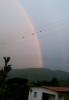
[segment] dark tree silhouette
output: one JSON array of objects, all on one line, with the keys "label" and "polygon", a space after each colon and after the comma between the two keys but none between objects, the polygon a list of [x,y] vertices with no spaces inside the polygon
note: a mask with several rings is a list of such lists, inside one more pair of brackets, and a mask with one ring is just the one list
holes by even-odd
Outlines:
[{"label": "dark tree silhouette", "polygon": [[59,82],[57,78],[56,80],[55,76],[51,81],[51,85],[54,86],[59,86]]},{"label": "dark tree silhouette", "polygon": [[4,67],[4,72],[6,72],[6,75],[10,70],[11,72],[11,65],[7,64],[9,63],[11,58],[9,57],[3,57],[4,59],[5,64]]},{"label": "dark tree silhouette", "polygon": [[27,79],[23,79],[15,77],[15,78],[10,79],[8,78],[8,74],[11,70],[11,65],[9,63],[11,58],[9,57],[3,57],[4,61],[4,66],[0,71],[0,100],[19,100],[23,99],[24,100],[28,100],[29,89],[31,89],[29,87],[31,86],[27,83],[29,83]]},{"label": "dark tree silhouette", "polygon": [[28,86],[28,80],[27,79],[17,78],[12,78],[14,79],[9,79],[8,82],[8,87],[9,91],[7,97],[10,98],[7,100],[11,100],[10,99],[13,100],[28,100],[29,87]]},{"label": "dark tree silhouette", "polygon": [[3,57],[5,63],[4,66],[0,71],[0,100],[6,100],[5,97],[5,96],[7,89],[7,83],[6,85],[7,81],[8,72],[11,71],[11,65],[8,64],[11,58],[9,57]]}]

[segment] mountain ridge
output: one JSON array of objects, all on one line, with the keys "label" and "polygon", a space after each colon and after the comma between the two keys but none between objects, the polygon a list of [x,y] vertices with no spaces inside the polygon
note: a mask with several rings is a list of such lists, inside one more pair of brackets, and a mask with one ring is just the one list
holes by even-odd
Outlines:
[{"label": "mountain ridge", "polygon": [[22,78],[26,78],[32,81],[42,81],[47,80],[48,81],[53,79],[51,78],[57,78],[59,80],[69,80],[69,73],[67,72],[66,72],[59,70],[53,70],[46,68],[28,68],[24,69],[14,69],[10,72],[8,76],[10,77],[8,78],[18,77]]}]

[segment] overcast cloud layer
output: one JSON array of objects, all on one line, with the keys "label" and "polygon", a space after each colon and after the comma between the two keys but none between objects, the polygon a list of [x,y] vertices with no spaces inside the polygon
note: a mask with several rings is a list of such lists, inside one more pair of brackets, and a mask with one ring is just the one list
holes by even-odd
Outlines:
[{"label": "overcast cloud layer", "polygon": [[[39,44],[37,37],[37,35],[35,31],[34,27],[31,22],[31,21],[26,13],[26,12],[22,6],[21,5],[20,1],[16,0],[5,0],[7,1],[0,0],[0,62],[1,60],[0,65],[0,69],[2,65],[3,66],[4,62],[3,61],[3,56],[9,56],[11,57],[12,65],[15,68],[21,68],[38,67],[42,67],[42,62],[40,49]],[[2,61],[2,64],[1,63]]]}]

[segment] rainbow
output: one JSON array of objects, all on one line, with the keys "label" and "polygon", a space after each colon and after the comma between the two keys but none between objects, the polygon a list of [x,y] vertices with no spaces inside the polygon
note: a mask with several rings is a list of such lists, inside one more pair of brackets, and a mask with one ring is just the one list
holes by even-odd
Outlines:
[{"label": "rainbow", "polygon": [[[8,8],[5,8],[8,10],[4,11],[5,12],[7,13],[5,19],[4,17],[6,23],[7,21],[8,21],[8,23],[9,23],[10,26],[9,27],[7,23],[6,25],[7,26],[4,26],[6,24],[4,22],[4,24],[3,26],[3,27],[1,28],[6,27],[6,31],[1,30],[3,31],[2,32],[3,34],[7,34],[8,36],[7,38],[6,36],[5,44],[7,45],[0,46],[0,49],[4,49],[0,52],[1,55],[7,56],[11,56],[13,61],[14,58],[13,65],[13,66],[20,66],[18,67],[16,68],[21,68],[23,67],[19,67],[25,65],[25,68],[32,66],[30,67],[37,67],[39,68],[43,66],[42,59],[41,50],[38,38],[37,39],[37,34],[31,19],[28,15],[23,6],[21,5],[20,0],[12,0],[11,2],[11,4],[9,0],[7,0],[9,6],[9,2],[10,4],[11,8],[10,6],[9,10],[10,9],[9,11],[8,9]],[[8,15],[11,20],[9,20],[9,22],[8,19]],[[14,7],[14,11],[13,12],[13,7]],[[13,4],[15,6],[11,6]],[[7,7],[7,3],[6,6]],[[10,31],[10,35],[9,33]],[[11,12],[10,11],[11,10]]]}]

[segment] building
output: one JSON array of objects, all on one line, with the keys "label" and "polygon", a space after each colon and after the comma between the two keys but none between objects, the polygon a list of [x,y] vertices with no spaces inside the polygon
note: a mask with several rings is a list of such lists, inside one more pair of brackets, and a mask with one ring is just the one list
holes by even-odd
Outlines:
[{"label": "building", "polygon": [[31,88],[31,91],[30,89],[28,100],[69,100],[69,88],[65,87],[48,87],[45,86],[41,87],[35,87]]}]

